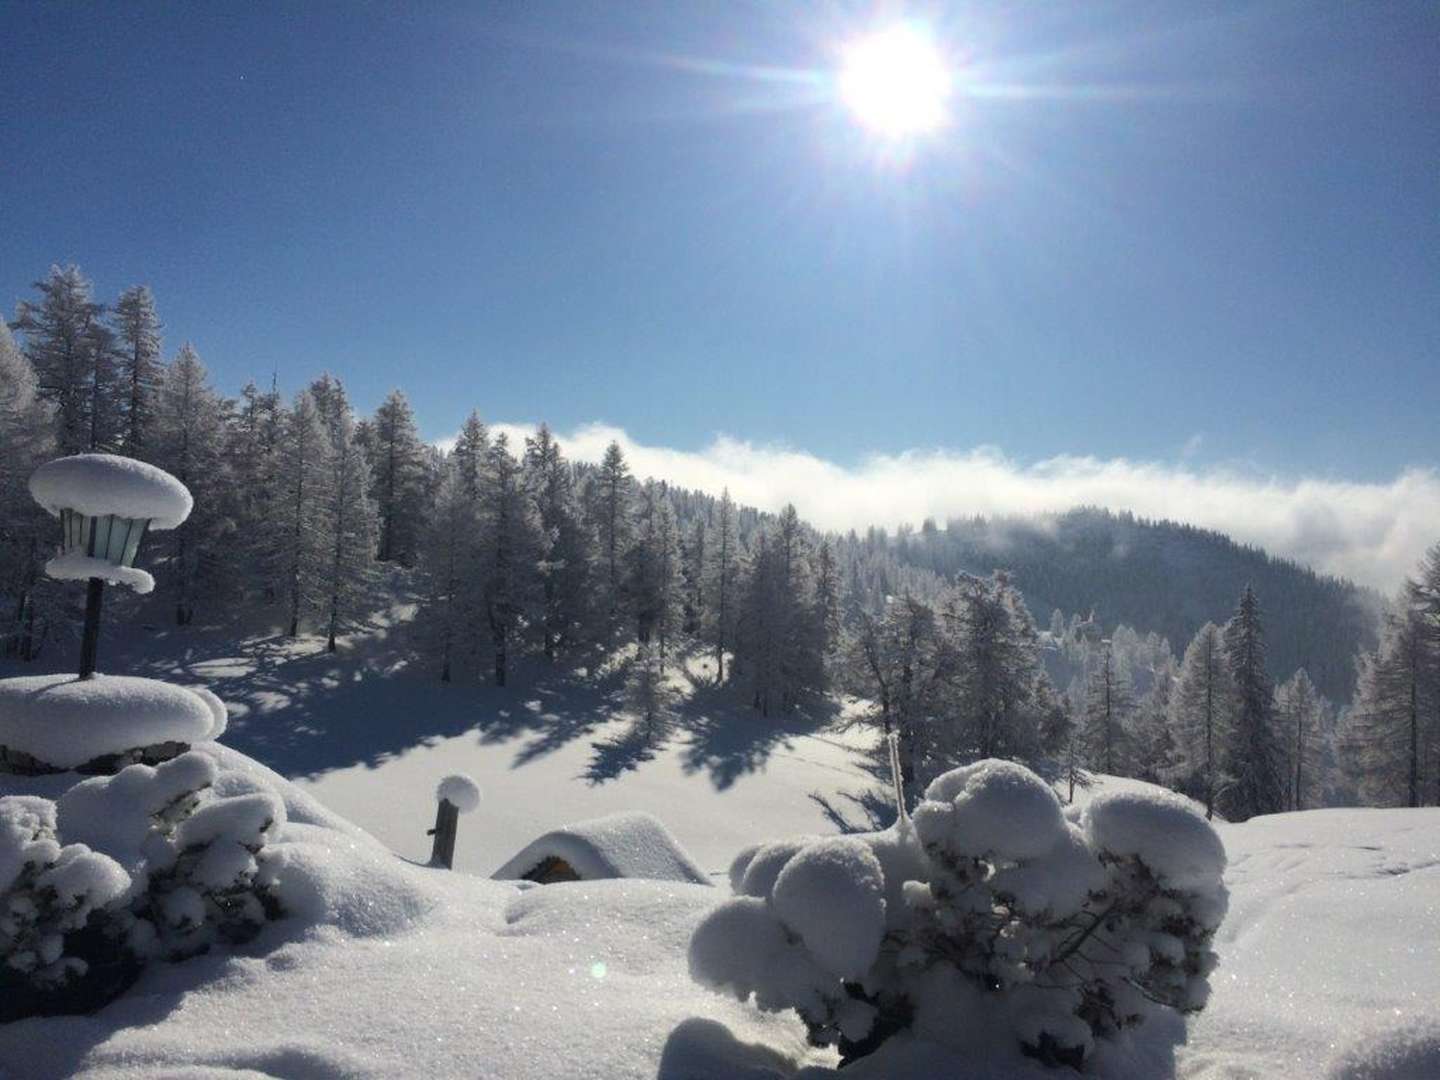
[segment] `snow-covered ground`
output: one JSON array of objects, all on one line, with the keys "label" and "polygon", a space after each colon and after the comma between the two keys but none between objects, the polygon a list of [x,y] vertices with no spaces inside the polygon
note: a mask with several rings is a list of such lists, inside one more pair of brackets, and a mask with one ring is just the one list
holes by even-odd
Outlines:
[{"label": "snow-covered ground", "polygon": [[[729,707],[699,682],[680,733],[649,756],[625,740],[613,682],[526,684],[507,692],[438,684],[400,671],[382,648],[383,626],[369,647],[326,657],[314,644],[156,636],[137,647],[169,658],[144,665],[143,673],[211,686],[233,706],[227,743],[297,778],[269,780],[285,796],[289,821],[279,839],[313,887],[288,901],[298,917],[274,924],[240,953],[154,967],[126,997],[91,1017],[23,1021],[0,1028],[0,1076],[161,1075],[211,1067],[290,1077],[371,1076],[757,1078],[787,1076],[806,1063],[827,1075],[834,1057],[805,1047],[803,1025],[707,992],[690,980],[685,957],[691,929],[729,890],[675,882],[603,881],[520,888],[484,878],[536,836],[569,822],[621,810],[645,810],[662,819],[704,870],[720,875],[738,849],[763,838],[836,831],[835,813],[868,828],[865,795],[874,785],[862,734],[787,728]],[[1217,937],[1220,962],[1209,1007],[1155,1068],[1182,1077],[1440,1077],[1440,811],[1319,810],[1218,826],[1229,860],[1230,912]],[[474,775],[486,792],[479,809],[461,818],[456,874],[427,868],[436,782],[452,771]],[[912,1045],[844,1070],[854,1080],[989,1076],[981,1063],[949,1061],[928,1047]]]}]

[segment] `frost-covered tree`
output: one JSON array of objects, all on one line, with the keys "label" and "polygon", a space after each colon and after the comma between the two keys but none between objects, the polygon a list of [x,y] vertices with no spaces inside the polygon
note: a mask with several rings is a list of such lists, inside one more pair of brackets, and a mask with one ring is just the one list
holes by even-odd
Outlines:
[{"label": "frost-covered tree", "polygon": [[1351,707],[1352,742],[1359,758],[1353,765],[1359,776],[1360,795],[1368,804],[1418,806],[1424,803],[1427,751],[1436,737],[1433,706],[1435,660],[1427,651],[1426,629],[1421,611],[1404,600],[1387,612],[1378,649],[1360,655],[1356,697]]},{"label": "frost-covered tree", "polygon": [[103,306],[92,299],[92,285],[76,265],[63,267],[52,266],[47,277],[33,284],[40,293],[39,302],[21,301],[13,327],[25,333],[25,352],[37,374],[41,398],[53,403],[57,412],[57,447],[63,455],[110,448],[117,429],[113,336],[102,322]]},{"label": "frost-covered tree", "polygon": [[1228,818],[1238,820],[1282,810],[1285,802],[1283,746],[1275,727],[1273,713],[1273,686],[1266,668],[1266,647],[1258,599],[1248,584],[1242,593],[1235,612],[1223,631],[1226,661],[1232,686],[1233,712],[1222,750],[1223,767],[1230,780],[1219,801]]},{"label": "frost-covered tree", "polygon": [[612,624],[622,608],[625,571],[624,560],[631,539],[632,491],[634,483],[618,442],[612,441],[607,447],[591,488],[591,516],[596,529],[605,593],[605,607]]},{"label": "frost-covered tree", "polygon": [[706,628],[715,653],[717,685],[725,680],[725,652],[733,643],[739,551],[734,502],[725,488],[717,506],[714,533],[709,542],[709,558],[706,573],[710,603],[706,613]]},{"label": "frost-covered tree", "polygon": [[326,558],[328,553],[326,507],[332,500],[333,478],[329,466],[330,442],[312,394],[307,390],[298,394],[284,421],[279,452],[279,487],[275,515],[266,531],[267,562],[277,568],[280,592],[287,609],[287,634],[294,638],[300,631],[301,620],[319,609],[322,601]]},{"label": "frost-covered tree", "polygon": [[471,572],[475,540],[480,524],[479,498],[471,498],[462,479],[460,458],[452,452],[441,465],[441,477],[433,510],[421,536],[420,563],[424,584],[423,599],[417,609],[415,630],[420,652],[431,660],[441,681],[451,683],[457,667],[475,651],[467,645],[480,621],[478,583]]},{"label": "frost-covered tree", "polygon": [[1134,697],[1129,673],[1117,661],[1111,648],[1106,648],[1088,681],[1081,738],[1084,745],[1086,762],[1092,769],[1113,775],[1129,775],[1134,765],[1133,744],[1130,721],[1134,706]]},{"label": "frost-covered tree", "polygon": [[541,547],[539,523],[525,489],[521,467],[509,451],[508,438],[502,432],[490,445],[481,500],[481,533],[483,545],[477,570],[482,587],[486,620],[490,633],[494,682],[498,687],[507,685],[510,653],[518,631],[534,614]]},{"label": "frost-covered tree", "polygon": [[1275,712],[1285,741],[1287,784],[1287,807],[1291,810],[1301,810],[1314,801],[1312,793],[1325,791],[1325,779],[1321,772],[1327,757],[1324,742],[1328,728],[1329,703],[1318,693],[1306,670],[1302,668],[1275,690]]},{"label": "frost-covered tree", "polygon": [[227,429],[225,454],[232,493],[237,533],[231,545],[243,567],[250,587],[257,590],[264,603],[273,603],[279,595],[279,566],[274,562],[270,536],[280,510],[281,490],[281,453],[285,414],[281,395],[275,388],[263,393],[251,382],[246,383]]},{"label": "frost-covered tree", "polygon": [[704,515],[696,515],[688,535],[682,543],[681,559],[683,586],[683,608],[682,629],[687,635],[696,636],[705,620],[708,517]]},{"label": "frost-covered tree", "polygon": [[162,381],[161,346],[161,325],[150,289],[144,285],[136,285],[121,293],[109,316],[115,339],[116,375],[122,425],[118,449],[125,455],[147,460],[151,452],[152,428]]},{"label": "frost-covered tree", "polygon": [[375,546],[375,514],[370,497],[371,479],[368,462],[356,435],[354,418],[342,385],[327,375],[312,383],[310,390],[325,438],[323,459],[326,478],[319,491],[323,551],[320,589],[325,620],[328,652],[336,651],[338,634],[356,618],[367,591]]},{"label": "frost-covered tree", "polygon": [[42,611],[46,598],[40,571],[46,538],[51,535],[52,521],[31,499],[27,485],[31,472],[53,454],[54,444],[51,410],[39,397],[37,380],[32,365],[18,350],[7,325],[0,319],[0,605],[0,653],[30,661],[42,640],[48,635],[59,613]]},{"label": "frost-covered tree", "polygon": [[664,487],[651,480],[641,488],[635,520],[635,538],[628,551],[625,590],[635,622],[636,639],[643,647],[655,642],[659,661],[663,666],[667,642],[677,630],[682,598],[678,536],[672,509]]},{"label": "frost-covered tree", "polygon": [[195,508],[183,524],[162,538],[170,558],[165,576],[174,595],[176,624],[182,626],[192,622],[197,601],[208,596],[212,602],[236,569],[225,551],[225,541],[235,526],[227,511],[232,493],[224,468],[226,414],[225,405],[209,383],[208,375],[193,346],[187,341],[163,374],[153,422],[151,458],[187,486],[195,497]]},{"label": "frost-covered tree", "polygon": [[1178,746],[1180,786],[1196,795],[1204,803],[1208,817],[1213,816],[1217,795],[1224,783],[1221,753],[1229,734],[1233,700],[1232,684],[1225,656],[1224,641],[1219,626],[1206,622],[1186,649],[1171,699],[1170,720]]},{"label": "frost-covered tree", "polygon": [[417,430],[409,402],[401,391],[393,389],[378,409],[370,425],[370,462],[373,476],[371,494],[377,512],[379,540],[377,558],[381,561],[412,565],[416,556],[419,530],[427,495],[428,456]]},{"label": "frost-covered tree", "polygon": [[1178,669],[1167,643],[1160,658],[1149,667],[1147,674],[1149,686],[1136,702],[1131,727],[1134,775],[1151,783],[1166,784],[1174,776],[1179,760],[1179,749],[1170,720],[1170,715],[1178,674]]},{"label": "frost-covered tree", "polygon": [[525,438],[524,479],[538,522],[539,561],[538,566],[542,595],[541,634],[543,654],[551,661],[562,651],[574,648],[584,637],[591,623],[594,554],[590,535],[584,526],[574,488],[572,471],[548,427],[542,423],[534,436]]}]

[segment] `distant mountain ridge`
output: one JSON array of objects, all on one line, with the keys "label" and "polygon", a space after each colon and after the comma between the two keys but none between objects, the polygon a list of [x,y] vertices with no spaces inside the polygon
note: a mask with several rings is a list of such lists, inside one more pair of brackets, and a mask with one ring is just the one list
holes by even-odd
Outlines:
[{"label": "distant mountain ridge", "polygon": [[1060,514],[954,519],[942,528],[929,521],[919,530],[903,528],[884,542],[899,564],[930,571],[947,580],[959,573],[985,574],[995,569],[1009,570],[1042,628],[1056,607],[1067,614],[1092,612],[1106,630],[1123,623],[1143,633],[1153,631],[1167,638],[1178,659],[1201,624],[1227,620],[1244,585],[1253,584],[1262,603],[1270,673],[1279,682],[1303,666],[1323,693],[1336,702],[1348,702],[1355,686],[1354,658],[1359,649],[1373,647],[1383,599],[1378,593],[1235,541],[1221,533],[1167,520],[1152,521],[1128,513],[1083,506]]}]

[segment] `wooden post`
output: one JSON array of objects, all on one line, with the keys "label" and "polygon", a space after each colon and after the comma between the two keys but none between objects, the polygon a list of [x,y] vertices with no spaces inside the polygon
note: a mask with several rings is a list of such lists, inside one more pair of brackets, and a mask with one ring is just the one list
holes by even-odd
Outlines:
[{"label": "wooden post", "polygon": [[452,868],[458,825],[459,809],[447,799],[439,799],[435,826],[426,834],[435,836],[430,863],[448,869]]},{"label": "wooden post", "polygon": [[78,676],[83,680],[91,679],[95,675],[99,628],[104,586],[104,581],[97,578],[90,578],[88,583],[86,609]]}]

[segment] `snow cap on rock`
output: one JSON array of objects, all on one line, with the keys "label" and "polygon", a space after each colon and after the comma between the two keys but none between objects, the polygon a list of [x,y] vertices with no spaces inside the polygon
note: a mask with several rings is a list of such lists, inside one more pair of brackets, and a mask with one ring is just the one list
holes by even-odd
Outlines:
[{"label": "snow cap on rock", "polygon": [[70,769],[102,756],[168,742],[193,743],[208,740],[219,726],[212,702],[191,690],[156,680],[136,677],[99,675],[85,681],[71,674],[16,677],[0,680],[0,745],[25,753],[55,768]]},{"label": "snow cap on rock", "polygon": [[452,774],[445,777],[437,787],[436,796],[437,800],[449,801],[462,814],[470,813],[477,809],[481,801],[482,795],[480,787],[472,778],[465,774]]},{"label": "snow cap on rock", "polygon": [[149,520],[151,530],[175,529],[189,517],[193,504],[192,495],[181,482],[164,470],[132,458],[107,454],[81,454],[50,461],[40,466],[32,475],[29,482],[30,492],[37,502],[54,516],[64,509],[72,509],[88,516],[116,515],[127,518]]}]

